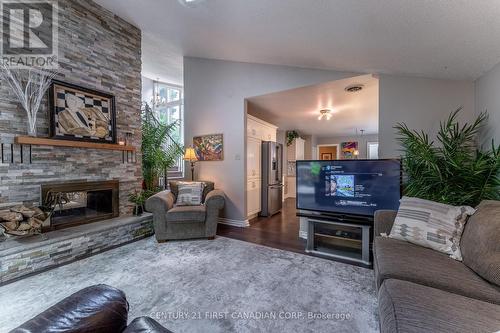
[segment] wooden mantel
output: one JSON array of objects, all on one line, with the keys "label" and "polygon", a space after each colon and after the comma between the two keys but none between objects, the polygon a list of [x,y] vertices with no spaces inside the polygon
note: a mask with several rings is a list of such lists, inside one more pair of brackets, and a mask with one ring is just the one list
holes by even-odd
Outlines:
[{"label": "wooden mantel", "polygon": [[136,150],[134,146],[130,146],[115,144],[100,143],[92,142],[78,141],[62,140],[46,138],[39,137],[23,136],[18,136],[14,138],[16,144],[31,145],[56,146],[68,147],[81,148],[102,149],[109,150],[130,151],[134,152]]}]

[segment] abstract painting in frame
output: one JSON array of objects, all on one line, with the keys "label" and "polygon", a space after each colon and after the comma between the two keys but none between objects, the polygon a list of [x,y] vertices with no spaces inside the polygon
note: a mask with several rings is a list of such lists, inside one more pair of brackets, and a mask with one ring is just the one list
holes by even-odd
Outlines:
[{"label": "abstract painting in frame", "polygon": [[116,122],[115,99],[113,95],[56,80],[53,80],[52,84],[49,90],[49,108],[50,134],[51,138],[70,140],[109,143],[113,144],[116,143]]},{"label": "abstract painting in frame", "polygon": [[341,158],[344,159],[352,159],[355,157],[354,153],[358,148],[358,142],[342,142],[341,145]]},{"label": "abstract painting in frame", "polygon": [[197,136],[193,138],[193,144],[197,157],[199,161],[219,161],[223,160],[223,134],[214,134],[210,135]]}]

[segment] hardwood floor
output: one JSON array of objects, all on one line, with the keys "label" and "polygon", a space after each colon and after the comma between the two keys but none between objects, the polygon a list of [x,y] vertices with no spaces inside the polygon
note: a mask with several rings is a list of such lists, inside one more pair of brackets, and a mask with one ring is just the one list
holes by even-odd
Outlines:
[{"label": "hardwood floor", "polygon": [[284,201],[283,208],[281,212],[271,217],[258,217],[250,221],[250,226],[246,228],[242,228],[219,224],[217,234],[223,236],[263,245],[271,247],[299,253],[305,253],[305,249],[306,241],[299,238],[299,219],[296,214],[295,198],[289,198]]}]

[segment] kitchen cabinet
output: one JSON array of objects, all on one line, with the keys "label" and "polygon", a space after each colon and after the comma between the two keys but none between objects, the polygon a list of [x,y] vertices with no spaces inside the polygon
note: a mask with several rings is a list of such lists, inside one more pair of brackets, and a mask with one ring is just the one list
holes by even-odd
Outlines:
[{"label": "kitchen cabinet", "polygon": [[246,185],[247,205],[247,217],[252,218],[258,215],[261,210],[261,174],[261,151],[262,141],[271,141],[276,142],[277,132],[277,127],[271,124],[253,116],[247,114],[247,125],[246,129],[247,137],[246,141],[247,145],[246,164],[247,170],[246,175],[247,187]]},{"label": "kitchen cabinet", "polygon": [[261,211],[261,182],[260,178],[255,180],[249,180],[247,183],[247,215],[249,216],[257,214]]},{"label": "kitchen cabinet", "polygon": [[247,180],[254,179],[260,179],[261,177],[261,140],[249,137],[247,140]]}]

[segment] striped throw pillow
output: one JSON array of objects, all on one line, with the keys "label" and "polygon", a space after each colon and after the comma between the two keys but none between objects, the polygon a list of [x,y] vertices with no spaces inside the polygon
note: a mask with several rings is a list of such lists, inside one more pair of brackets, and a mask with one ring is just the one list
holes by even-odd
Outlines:
[{"label": "striped throw pillow", "polygon": [[393,226],[389,236],[391,238],[402,240],[448,254],[452,258],[461,261],[462,257],[460,249],[460,241],[466,221],[475,211],[472,207],[466,206],[453,206],[422,199],[410,197],[403,197]]},{"label": "striped throw pillow", "polygon": [[178,191],[176,204],[179,206],[187,206],[200,205],[202,201],[202,197],[204,186],[204,182],[178,182]]}]

